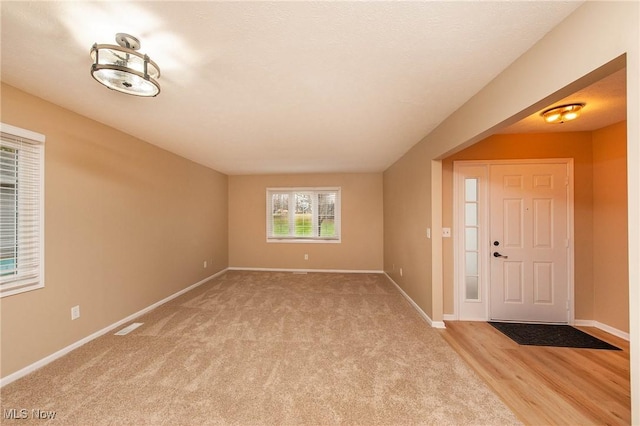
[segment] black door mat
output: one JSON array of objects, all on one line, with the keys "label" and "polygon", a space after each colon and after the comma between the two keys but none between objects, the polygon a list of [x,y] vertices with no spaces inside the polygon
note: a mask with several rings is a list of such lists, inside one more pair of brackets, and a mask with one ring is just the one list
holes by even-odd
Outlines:
[{"label": "black door mat", "polygon": [[614,346],[571,326],[567,325],[530,324],[526,323],[493,322],[488,323],[520,345],[546,346],[580,348],[615,350],[622,350]]}]

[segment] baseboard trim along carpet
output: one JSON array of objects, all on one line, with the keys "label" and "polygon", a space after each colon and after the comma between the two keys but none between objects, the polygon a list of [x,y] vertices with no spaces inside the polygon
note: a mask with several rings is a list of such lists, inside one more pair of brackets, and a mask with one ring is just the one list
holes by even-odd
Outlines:
[{"label": "baseboard trim along carpet", "polygon": [[621,350],[619,348],[569,325],[547,324],[516,323],[510,322],[495,322],[491,321],[488,323],[512,340],[520,345],[557,347],[591,349],[614,350]]},{"label": "baseboard trim along carpet", "polygon": [[446,327],[444,321],[433,321],[415,302],[386,272],[384,274],[390,282],[394,284],[394,285],[402,295],[411,305],[418,313],[430,326],[434,328],[445,329]]},{"label": "baseboard trim along carpet", "polygon": [[367,274],[371,273],[376,274],[381,274],[385,272],[378,270],[353,270],[331,269],[306,269],[284,268],[265,268],[243,267],[228,267],[227,270],[232,271],[245,271],[268,272],[281,272],[304,273],[358,273]]},{"label": "baseboard trim along carpet", "polygon": [[193,289],[216,277],[224,273],[228,270],[226,268],[163,299],[100,330],[38,361],[0,379],[0,388],[5,386],[48,364],[93,340],[119,327],[168,302]]}]

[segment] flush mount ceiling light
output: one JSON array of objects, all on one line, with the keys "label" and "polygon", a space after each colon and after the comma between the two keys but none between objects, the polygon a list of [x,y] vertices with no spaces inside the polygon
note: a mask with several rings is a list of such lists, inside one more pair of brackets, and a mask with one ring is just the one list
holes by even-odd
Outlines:
[{"label": "flush mount ceiling light", "polygon": [[125,33],[118,33],[115,38],[118,45],[94,44],[91,50],[91,56],[94,61],[91,68],[91,74],[95,80],[113,90],[136,96],[153,97],[160,93],[160,84],[156,81],[160,76],[159,67],[147,55],[139,53],[140,43],[138,39]]},{"label": "flush mount ceiling light", "polygon": [[563,123],[578,118],[581,110],[585,105],[584,103],[575,103],[573,104],[562,105],[548,109],[542,112],[541,115],[547,123]]}]

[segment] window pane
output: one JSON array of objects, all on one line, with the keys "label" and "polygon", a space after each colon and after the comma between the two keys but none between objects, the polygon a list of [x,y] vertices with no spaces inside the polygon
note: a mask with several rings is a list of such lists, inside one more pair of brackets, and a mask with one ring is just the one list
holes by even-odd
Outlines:
[{"label": "window pane", "polygon": [[478,251],[478,232],[477,228],[465,228],[465,249],[471,251]]},{"label": "window pane", "polygon": [[277,193],[272,195],[272,236],[289,236],[289,215],[288,204],[289,194]]},{"label": "window pane", "polygon": [[466,300],[479,300],[478,289],[478,277],[472,276],[467,276],[465,283],[465,296]]},{"label": "window pane", "polygon": [[311,194],[297,193],[295,195],[295,236],[302,237],[309,237],[313,236],[313,218],[312,199]]},{"label": "window pane", "polygon": [[478,222],[477,215],[477,204],[475,203],[465,203],[465,225],[468,226],[477,226]]},{"label": "window pane", "polygon": [[332,237],[336,235],[335,228],[335,203],[336,197],[335,193],[320,193],[318,196],[318,236],[323,237]]},{"label": "window pane", "polygon": [[0,276],[16,275],[17,271],[18,225],[17,205],[18,175],[17,162],[18,154],[17,150],[6,147],[0,148],[0,204],[2,207],[0,210]]},{"label": "window pane", "polygon": [[478,252],[468,252],[464,254],[466,258],[465,261],[465,275],[478,275]]},{"label": "window pane", "polygon": [[477,181],[479,181],[475,178],[468,178],[466,179],[465,180],[465,201],[470,202],[476,202],[477,200]]}]

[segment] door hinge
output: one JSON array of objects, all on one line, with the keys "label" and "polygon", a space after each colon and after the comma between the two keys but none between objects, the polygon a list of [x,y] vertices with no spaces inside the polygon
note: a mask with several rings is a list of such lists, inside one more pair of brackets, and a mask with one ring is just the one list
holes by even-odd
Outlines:
[{"label": "door hinge", "polygon": [[568,186],[569,184],[569,177],[567,176],[565,176],[565,186]]}]

